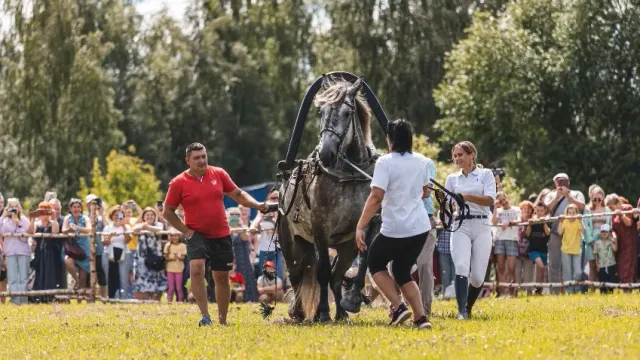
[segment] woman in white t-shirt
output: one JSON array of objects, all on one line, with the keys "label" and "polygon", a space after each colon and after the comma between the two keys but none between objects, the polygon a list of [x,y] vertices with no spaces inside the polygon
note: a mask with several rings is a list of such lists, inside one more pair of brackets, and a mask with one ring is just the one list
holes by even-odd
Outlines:
[{"label": "woman in white t-shirt", "polygon": [[[432,328],[424,312],[419,288],[411,276],[411,270],[426,241],[428,233],[431,227],[428,214],[421,200],[429,195],[428,161],[424,156],[412,153],[412,127],[407,121],[395,120],[388,124],[386,139],[390,153],[379,158],[376,164],[371,185],[372,189],[357,226],[356,239],[359,248],[362,252],[366,248],[364,229],[381,206],[382,227],[380,233],[374,238],[368,251],[369,270],[380,290],[391,303],[393,308],[390,325],[398,325],[412,315],[397,293],[394,279],[414,313],[414,323],[419,329]],[[388,262],[392,262],[391,268],[392,278],[387,269]]]},{"label": "woman in white t-shirt", "polygon": [[129,250],[127,245],[131,240],[130,235],[125,233],[131,231],[130,225],[125,224],[124,213],[119,205],[115,205],[109,211],[109,217],[112,222],[103,229],[102,241],[105,247],[102,259],[103,263],[103,267],[108,269],[107,274],[108,293],[110,298],[116,298],[119,289],[125,290],[122,284],[126,284],[128,280],[128,269],[125,260],[125,256]]}]

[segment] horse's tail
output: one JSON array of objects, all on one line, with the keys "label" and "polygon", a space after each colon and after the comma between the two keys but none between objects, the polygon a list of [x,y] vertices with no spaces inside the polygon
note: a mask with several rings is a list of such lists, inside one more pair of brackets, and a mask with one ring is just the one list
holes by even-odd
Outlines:
[{"label": "horse's tail", "polygon": [[310,249],[311,253],[306,254],[309,259],[309,262],[303,263],[302,270],[302,278],[298,290],[298,294],[297,298],[300,303],[303,313],[307,319],[313,319],[319,302],[320,288],[317,280],[316,271],[315,249],[312,246]]}]

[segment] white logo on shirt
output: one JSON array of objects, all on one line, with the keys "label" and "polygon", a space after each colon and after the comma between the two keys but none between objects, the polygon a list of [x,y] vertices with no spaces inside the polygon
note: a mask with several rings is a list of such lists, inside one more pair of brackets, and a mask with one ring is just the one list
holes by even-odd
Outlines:
[{"label": "white logo on shirt", "polygon": [[216,186],[215,185],[217,184],[217,180],[213,180],[211,181],[212,185]]}]

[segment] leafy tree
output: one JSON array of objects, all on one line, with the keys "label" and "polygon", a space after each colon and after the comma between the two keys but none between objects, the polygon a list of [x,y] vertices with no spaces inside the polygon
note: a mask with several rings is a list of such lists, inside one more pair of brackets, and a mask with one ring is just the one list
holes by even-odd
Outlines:
[{"label": "leafy tree", "polygon": [[509,172],[527,192],[537,192],[542,186],[552,186],[551,179],[556,172],[566,172],[572,177],[572,186],[585,191],[591,183],[598,183],[608,192],[618,192],[635,199],[640,195],[639,182],[634,171],[640,169],[640,162],[634,154],[639,146],[640,129],[636,125],[640,117],[640,94],[636,69],[640,53],[640,8],[633,6],[621,6],[618,1],[592,0],[561,2],[542,0],[527,0],[511,4],[503,15],[497,18],[485,13],[476,14],[468,38],[460,43],[452,52],[445,66],[447,74],[437,95],[438,104],[446,117],[437,124],[444,134],[443,141],[449,143],[454,139],[468,138],[474,140],[484,162],[494,165],[506,165]]},{"label": "leafy tree", "polygon": [[[132,199],[142,206],[155,206],[156,201],[162,199],[162,194],[159,190],[160,182],[155,175],[154,168],[137,157],[121,153],[113,149],[106,158],[106,171],[103,176],[98,158],[94,159],[91,181],[90,186],[84,178],[80,178],[80,190],[78,194],[82,199],[90,193],[93,193],[102,198],[110,205],[120,204]],[[132,153],[135,149],[131,148]]]}]

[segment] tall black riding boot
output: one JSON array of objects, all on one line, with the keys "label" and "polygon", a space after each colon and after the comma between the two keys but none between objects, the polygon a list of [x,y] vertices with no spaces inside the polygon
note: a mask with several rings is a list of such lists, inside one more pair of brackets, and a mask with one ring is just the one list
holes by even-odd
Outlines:
[{"label": "tall black riding boot", "polygon": [[471,316],[472,310],[472,308],[480,294],[482,289],[482,285],[479,287],[475,287],[471,285],[469,285],[468,292],[468,296],[466,308],[467,314],[469,316]]},{"label": "tall black riding boot", "polygon": [[467,320],[468,316],[466,308],[468,296],[468,277],[456,275],[454,284],[456,295],[457,302],[458,306],[458,319]]}]

